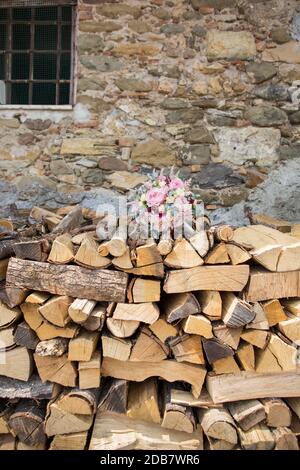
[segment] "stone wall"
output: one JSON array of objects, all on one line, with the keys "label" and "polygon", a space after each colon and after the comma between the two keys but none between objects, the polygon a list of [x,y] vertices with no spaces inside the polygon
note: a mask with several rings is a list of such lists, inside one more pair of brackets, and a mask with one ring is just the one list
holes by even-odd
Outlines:
[{"label": "stone wall", "polygon": [[[223,216],[225,209],[248,200],[251,207],[257,185],[272,185],[273,173],[285,180],[285,186],[289,187],[289,170],[296,165],[286,165],[284,161],[300,158],[300,9],[298,0],[127,0],[123,1],[80,0],[78,11],[76,91],[76,104],[72,111],[55,111],[0,110],[0,191],[17,194],[21,205],[31,204],[38,187],[46,197],[41,201],[50,206],[81,201],[82,191],[91,192],[100,187],[124,192],[143,181],[146,174],[153,169],[177,165],[183,175],[192,178],[194,189],[213,211],[218,209]],[[272,201],[272,189],[265,192]],[[292,214],[300,218],[300,209]],[[49,198],[54,192],[61,196]]]}]

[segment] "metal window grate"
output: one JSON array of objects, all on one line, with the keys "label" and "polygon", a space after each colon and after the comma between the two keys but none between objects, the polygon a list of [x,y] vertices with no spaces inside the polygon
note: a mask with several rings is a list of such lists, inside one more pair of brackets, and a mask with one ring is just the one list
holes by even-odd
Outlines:
[{"label": "metal window grate", "polygon": [[19,7],[27,7],[44,6],[55,5],[53,6],[64,5],[77,5],[77,0],[0,0],[0,8]]},{"label": "metal window grate", "polygon": [[[31,105],[62,105],[72,103],[73,95],[74,26],[75,22],[75,10],[74,3],[64,0],[63,4],[57,6],[57,2],[4,2],[14,4],[14,8],[0,8],[0,104]],[[30,3],[31,7],[15,7],[19,3]],[[54,5],[44,6],[44,3],[51,3]],[[42,5],[33,7],[33,3]]]}]

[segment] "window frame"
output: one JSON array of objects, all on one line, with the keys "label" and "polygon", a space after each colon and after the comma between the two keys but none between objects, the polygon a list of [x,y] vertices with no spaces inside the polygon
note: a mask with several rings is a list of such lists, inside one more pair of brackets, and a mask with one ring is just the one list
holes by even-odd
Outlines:
[{"label": "window frame", "polygon": [[[11,4],[6,8],[9,12],[9,16],[7,20],[1,21],[0,24],[6,24],[8,29],[8,43],[5,49],[0,51],[5,53],[5,71],[6,75],[5,80],[7,84],[9,74],[9,86],[11,82],[30,83],[41,83],[45,82],[50,83],[52,82],[56,84],[56,89],[55,98],[56,104],[45,104],[41,105],[33,104],[0,104],[0,110],[53,110],[57,111],[62,110],[72,110],[75,104],[75,94],[76,90],[75,85],[76,55],[76,37],[77,15],[77,5],[61,1],[51,5],[57,7],[61,13],[62,7],[66,6],[70,7],[72,12],[71,25],[71,44],[70,55],[70,61],[71,67],[69,80],[59,79],[59,68],[57,68],[56,80],[46,80],[33,79],[33,68],[32,66],[34,54],[39,53],[48,52],[38,50],[34,47],[32,31],[39,22],[33,19],[29,20],[12,20],[12,12],[14,8],[23,8],[19,6]],[[31,40],[30,49],[25,51],[18,51],[24,53],[31,54],[30,63],[29,79],[11,80],[12,66],[12,24],[22,24],[29,24],[31,29]],[[69,104],[57,104],[59,96],[58,88],[60,83],[70,83],[70,95]],[[61,33],[61,26],[64,24],[60,15],[58,21],[41,21],[40,24],[54,25],[59,25],[58,29]],[[65,50],[60,47],[50,52],[56,53],[57,64],[62,54]],[[30,5],[25,8],[36,9],[44,6]],[[32,101],[32,90],[30,98]],[[11,97],[11,90],[8,95]],[[32,13],[31,18],[34,18]],[[65,23],[70,24],[70,21]],[[44,5],[46,7],[50,5]]]}]

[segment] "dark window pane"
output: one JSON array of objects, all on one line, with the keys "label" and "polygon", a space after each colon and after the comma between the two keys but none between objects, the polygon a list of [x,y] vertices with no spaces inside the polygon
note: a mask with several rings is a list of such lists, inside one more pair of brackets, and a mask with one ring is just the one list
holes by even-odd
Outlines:
[{"label": "dark window pane", "polygon": [[11,104],[15,104],[19,105],[24,104],[28,104],[28,99],[29,85],[27,84],[21,83],[19,84],[12,84],[11,87]]},{"label": "dark window pane", "polygon": [[5,56],[4,54],[0,54],[0,80],[4,80],[5,78]]},{"label": "dark window pane", "polygon": [[59,100],[59,104],[63,105],[70,104],[70,84],[61,84],[60,87]]},{"label": "dark window pane", "polygon": [[34,56],[34,64],[33,73],[34,79],[49,80],[56,79],[56,54],[46,54],[36,53]]},{"label": "dark window pane", "polygon": [[13,8],[13,20],[21,21],[23,20],[27,21],[31,20],[31,9],[29,8]]},{"label": "dark window pane", "polygon": [[70,21],[71,23],[72,17],[72,7],[68,6],[62,8],[62,20],[65,21]]},{"label": "dark window pane", "polygon": [[12,39],[12,46],[13,50],[19,50],[30,49],[30,25],[22,24],[13,24],[12,27],[13,34]]},{"label": "dark window pane", "polygon": [[13,80],[18,79],[28,79],[29,77],[29,66],[30,58],[29,54],[19,53],[14,53],[16,54],[12,54],[12,68],[11,75]]},{"label": "dark window pane", "polygon": [[61,48],[65,50],[71,50],[71,42],[72,32],[71,25],[63,25],[61,31]]},{"label": "dark window pane", "polygon": [[71,74],[71,55],[68,53],[63,53],[61,54],[60,73],[60,79],[65,80],[70,80]]},{"label": "dark window pane", "polygon": [[33,86],[33,99],[32,104],[39,105],[55,105],[56,87],[56,85],[51,83],[34,83]]},{"label": "dark window pane", "polygon": [[35,28],[35,48],[38,50],[56,50],[57,48],[57,26],[53,25],[36,25]]},{"label": "dark window pane", "polygon": [[39,8],[35,8],[35,20],[40,21],[53,21],[57,20],[57,7],[41,7]]},{"label": "dark window pane", "polygon": [[6,20],[8,16],[8,10],[5,8],[0,8],[0,21]]},{"label": "dark window pane", "polygon": [[5,50],[6,48],[7,29],[7,26],[1,24],[0,27],[0,50]]}]

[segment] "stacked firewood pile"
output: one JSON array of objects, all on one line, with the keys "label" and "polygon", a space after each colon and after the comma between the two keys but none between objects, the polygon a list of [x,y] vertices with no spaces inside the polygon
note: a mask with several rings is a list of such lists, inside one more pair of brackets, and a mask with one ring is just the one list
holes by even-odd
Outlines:
[{"label": "stacked firewood pile", "polygon": [[205,228],[187,238],[152,240],[136,240],[113,236],[107,242],[97,238],[96,225],[101,223],[92,212],[77,208],[64,208],[55,213],[36,207],[28,215],[29,224],[0,219],[0,449],[240,449],[298,449],[300,430],[300,374],[299,361],[300,331],[300,240],[298,227],[260,216],[249,226],[235,229],[224,225]]}]

